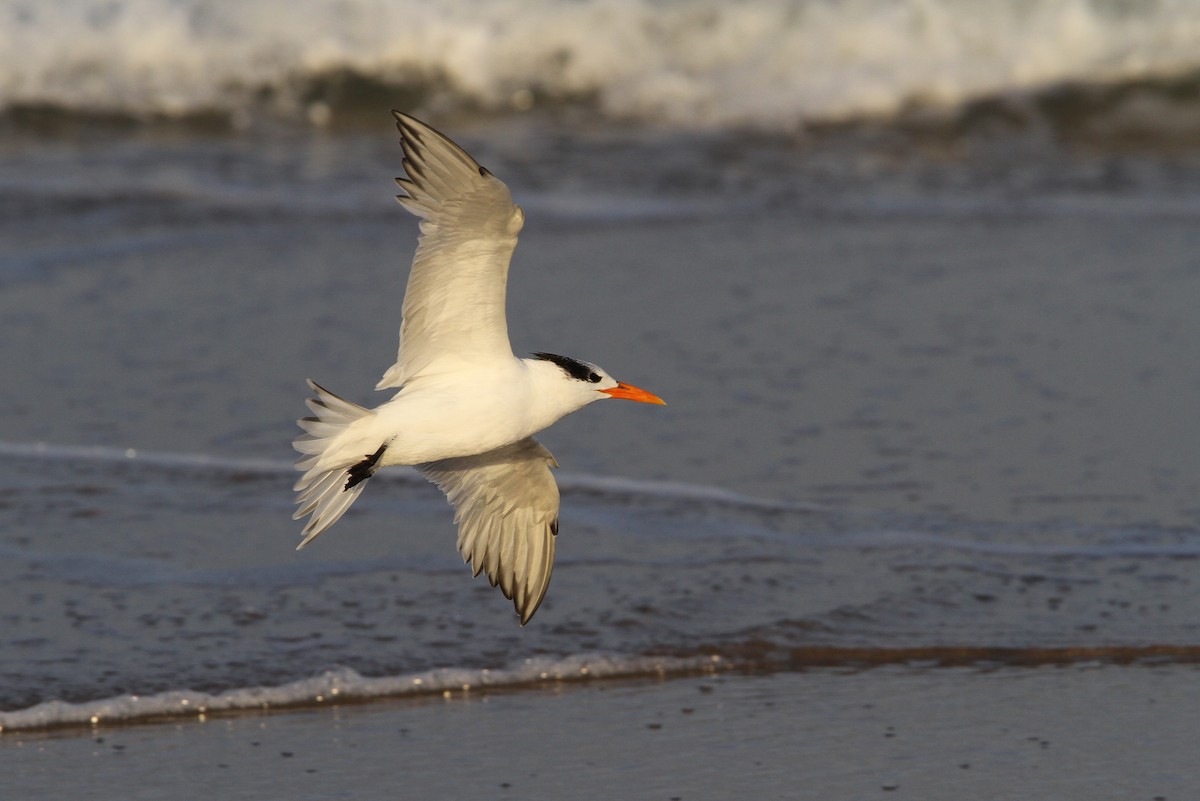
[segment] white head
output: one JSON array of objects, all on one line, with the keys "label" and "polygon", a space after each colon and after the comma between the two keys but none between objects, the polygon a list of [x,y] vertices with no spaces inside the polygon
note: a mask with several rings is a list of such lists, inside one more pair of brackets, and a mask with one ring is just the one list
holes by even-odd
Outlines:
[{"label": "white head", "polygon": [[616,398],[665,405],[662,399],[640,388],[617,381],[601,368],[596,365],[567,357],[546,353],[534,353],[537,360],[557,367],[557,374],[563,381],[564,390],[576,404],[575,408],[580,408],[595,401],[610,398]]}]

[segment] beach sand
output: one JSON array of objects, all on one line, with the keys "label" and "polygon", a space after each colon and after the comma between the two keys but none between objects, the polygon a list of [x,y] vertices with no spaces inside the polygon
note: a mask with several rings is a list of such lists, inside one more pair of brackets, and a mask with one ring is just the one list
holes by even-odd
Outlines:
[{"label": "beach sand", "polygon": [[1191,799],[1195,791],[1194,716],[1198,696],[1196,667],[1077,666],[994,670],[905,667],[811,671],[760,676],[724,675],[681,679],[561,685],[510,692],[465,695],[130,727],[99,727],[87,733],[16,734],[4,737],[5,789],[8,798],[166,799],[196,801],[212,799],[515,798],[529,799],[604,798],[659,800],[890,798],[942,801],[1045,798],[1107,800]]}]

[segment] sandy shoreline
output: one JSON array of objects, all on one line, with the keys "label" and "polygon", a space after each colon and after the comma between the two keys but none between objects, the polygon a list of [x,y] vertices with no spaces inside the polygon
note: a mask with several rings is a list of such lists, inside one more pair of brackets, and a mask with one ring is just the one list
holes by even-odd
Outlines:
[{"label": "sandy shoreline", "polygon": [[723,675],[658,682],[601,682],[544,690],[475,694],[148,726],[101,727],[85,734],[8,735],[0,739],[6,774],[0,784],[9,798],[196,799],[522,798],[723,799],[871,798],[956,799],[1186,799],[1200,780],[1193,753],[1197,670],[1193,666],[1125,667],[1097,666],[1002,670],[891,668],[860,671],[822,670],[762,676]]}]

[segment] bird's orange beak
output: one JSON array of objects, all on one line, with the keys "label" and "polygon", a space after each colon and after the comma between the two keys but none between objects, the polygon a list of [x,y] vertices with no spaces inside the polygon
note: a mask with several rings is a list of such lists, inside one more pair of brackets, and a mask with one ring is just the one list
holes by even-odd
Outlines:
[{"label": "bird's orange beak", "polygon": [[619,382],[617,386],[613,388],[598,391],[615,398],[661,405],[666,405],[662,399],[651,393],[632,385]]}]

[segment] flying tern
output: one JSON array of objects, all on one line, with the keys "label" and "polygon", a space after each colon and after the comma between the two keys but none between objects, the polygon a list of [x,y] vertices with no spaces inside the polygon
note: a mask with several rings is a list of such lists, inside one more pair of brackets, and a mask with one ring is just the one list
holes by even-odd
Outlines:
[{"label": "flying tern", "polygon": [[305,401],[312,414],[297,421],[304,433],[293,442],[300,457],[296,519],[308,516],[300,549],[327,530],[349,509],[379,468],[411,464],[444,492],[456,511],[457,547],[477,577],[481,571],[513,602],[522,626],[530,620],[545,596],[552,572],[558,528],[559,492],[549,468],[558,462],[532,435],[595,401],[615,398],[657,404],[665,402],[645,390],[617,381],[595,364],[549,353],[516,358],[508,337],[505,309],[507,274],[525,214],[513,201],[508,188],[448,137],[409,115],[393,111],[400,133],[405,177],[397,178],[400,205],[420,219],[420,235],[403,302],[398,357],[376,386],[377,390],[398,389],[392,399],[370,410],[307,381],[315,396]]}]

